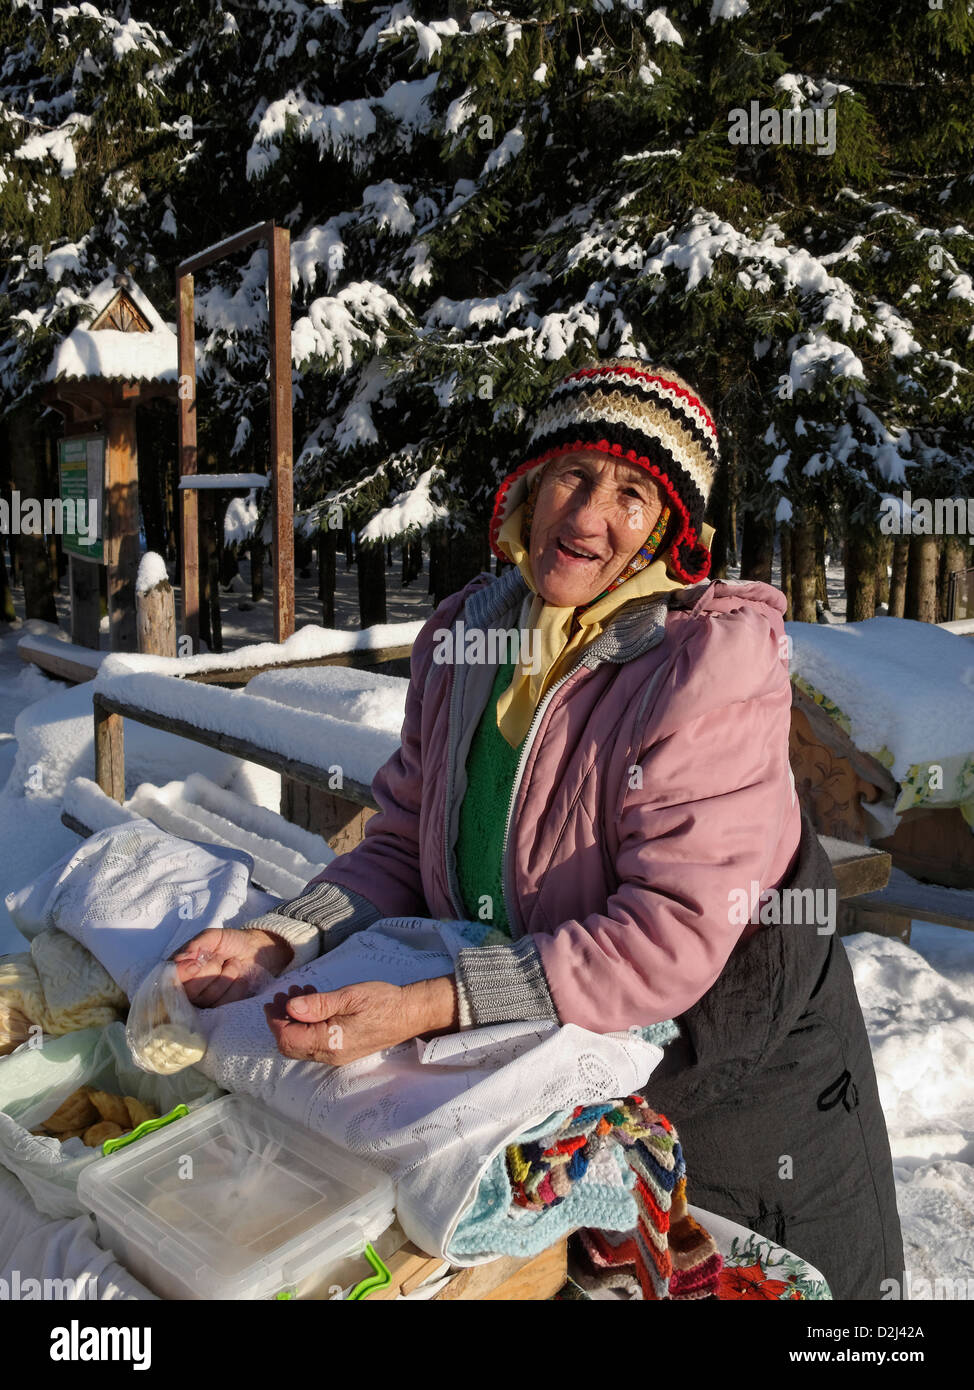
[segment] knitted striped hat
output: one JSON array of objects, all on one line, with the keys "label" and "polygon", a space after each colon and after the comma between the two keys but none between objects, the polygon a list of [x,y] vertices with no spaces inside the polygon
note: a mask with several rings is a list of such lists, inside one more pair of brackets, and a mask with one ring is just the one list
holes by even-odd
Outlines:
[{"label": "knitted striped hat", "polygon": [[708,575],[711,556],[698,537],[719,461],[718,439],[713,419],[695,391],[674,371],[629,358],[613,358],[573,370],[556,385],[536,419],[527,447],[528,458],[505,477],[497,491],[489,535],[491,550],[501,559],[509,558],[497,547],[497,536],[506,519],[525,499],[535,474],[557,456],[582,448],[592,448],[646,468],[669,497],[676,519],[667,565],[683,583],[696,583]]}]

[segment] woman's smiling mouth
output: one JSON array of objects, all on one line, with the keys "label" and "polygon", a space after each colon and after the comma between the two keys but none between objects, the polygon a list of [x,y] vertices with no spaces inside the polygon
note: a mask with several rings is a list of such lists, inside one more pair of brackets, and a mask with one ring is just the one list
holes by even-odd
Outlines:
[{"label": "woman's smiling mouth", "polygon": [[556,551],[561,562],[579,565],[584,565],[596,561],[598,557],[582,550],[568,545],[559,539],[556,544]]}]

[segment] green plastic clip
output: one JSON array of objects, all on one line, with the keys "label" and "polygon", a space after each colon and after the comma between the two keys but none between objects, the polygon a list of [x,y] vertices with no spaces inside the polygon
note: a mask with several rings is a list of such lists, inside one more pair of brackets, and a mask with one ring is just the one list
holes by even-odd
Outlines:
[{"label": "green plastic clip", "polygon": [[179,1103],[167,1115],[144,1121],[128,1134],[105,1140],[102,1146],[102,1152],[104,1156],[108,1156],[136,1141],[145,1135],[160,1129],[176,1120],[189,1114],[189,1108],[183,1103]]},{"label": "green plastic clip", "polygon": [[374,1270],[374,1274],[365,1278],[352,1289],[348,1295],[347,1301],[361,1301],[377,1290],[387,1287],[391,1282],[391,1275],[388,1268],[374,1249],[371,1243],[365,1245],[365,1256]]}]

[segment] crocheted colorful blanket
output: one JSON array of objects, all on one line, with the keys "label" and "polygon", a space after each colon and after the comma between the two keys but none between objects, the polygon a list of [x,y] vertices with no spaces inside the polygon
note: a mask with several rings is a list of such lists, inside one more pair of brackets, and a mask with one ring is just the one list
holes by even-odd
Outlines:
[{"label": "crocheted colorful blanket", "polygon": [[538,1212],[561,1204],[608,1147],[618,1147],[635,1176],[636,1227],[623,1233],[590,1229],[581,1231],[582,1244],[595,1270],[613,1270],[609,1283],[626,1286],[637,1297],[653,1301],[715,1298],[723,1260],[711,1237],[688,1212],[686,1201],[686,1167],[676,1131],[666,1117],[652,1110],[642,1096],[634,1094],[617,1101],[578,1107],[548,1138],[507,1146],[506,1157],[514,1204]]}]

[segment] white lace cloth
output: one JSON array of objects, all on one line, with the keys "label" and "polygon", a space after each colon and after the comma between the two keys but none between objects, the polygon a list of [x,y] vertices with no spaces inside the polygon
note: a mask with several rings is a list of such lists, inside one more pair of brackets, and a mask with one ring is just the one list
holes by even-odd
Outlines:
[{"label": "white lace cloth", "polygon": [[[419,918],[388,918],[356,934],[330,952],[274,982],[263,995],[215,1009],[197,1011],[197,1023],[209,1042],[200,1070],[229,1090],[244,1092],[384,1169],[398,1183],[398,1217],[409,1238],[432,1254],[442,1255],[490,1160],[508,1141],[557,1110],[639,1091],[663,1054],[636,1034],[597,1034],[572,1025],[509,1023],[468,1030],[426,1042],[418,1039],[342,1067],[288,1060],[278,1053],[262,1005],[291,983],[310,984],[322,991],[369,979],[403,984],[451,973],[456,952],[472,943],[472,925]],[[161,959],[196,932],[226,922],[239,908],[247,891],[247,870],[239,861],[171,837],[144,820],[101,832],[53,870],[39,916],[85,943],[127,992]],[[196,906],[192,921],[179,912],[188,899]]]},{"label": "white lace cloth", "polygon": [[386,918],[271,986],[263,995],[200,1014],[209,1047],[200,1069],[230,1090],[245,1092],[383,1168],[396,1182],[398,1219],[411,1240],[429,1253],[443,1255],[463,1210],[473,1198],[481,1176],[499,1149],[551,1113],[578,1104],[617,1097],[639,1089],[662,1057],[662,1050],[634,1035],[599,1035],[572,1025],[500,1023],[426,1041],[417,1039],[341,1067],[290,1061],[276,1052],[262,1006],[289,983],[312,984],[321,992],[366,979],[401,984],[449,973],[457,950],[471,943],[462,926],[425,919]]},{"label": "white lace cloth", "polygon": [[239,912],[247,897],[252,860],[241,851],[219,847],[207,848],[162,832],[148,820],[140,819],[99,831],[58,861],[39,878],[5,899],[11,918],[28,939],[46,929],[59,928],[85,945],[130,998],[149,969],[206,927],[222,927]]}]

